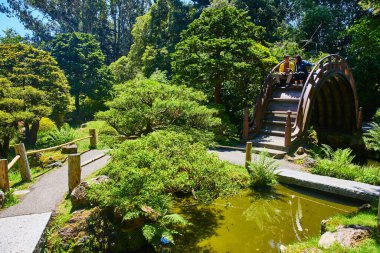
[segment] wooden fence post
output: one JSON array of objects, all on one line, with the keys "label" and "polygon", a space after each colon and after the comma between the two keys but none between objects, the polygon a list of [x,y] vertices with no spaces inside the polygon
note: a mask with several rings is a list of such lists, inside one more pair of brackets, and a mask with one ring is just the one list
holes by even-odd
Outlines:
[{"label": "wooden fence post", "polygon": [[89,129],[89,133],[92,137],[90,139],[90,147],[92,148],[96,148],[97,144],[98,138],[97,134],[96,129]]},{"label": "wooden fence post", "polygon": [[359,107],[358,116],[358,118],[357,127],[360,132],[362,129],[362,120],[363,116],[362,115],[362,107]]},{"label": "wooden fence post", "polygon": [[19,143],[21,144],[15,144],[14,146],[16,154],[16,155],[20,155],[20,157],[18,161],[18,164],[21,176],[23,181],[31,181],[32,179],[30,172],[30,168],[25,147],[23,143]]},{"label": "wooden fence post", "polygon": [[245,163],[245,167],[248,168],[248,163],[251,162],[252,158],[252,142],[247,142],[246,145],[246,154]]},{"label": "wooden fence post", "polygon": [[249,132],[249,117],[248,113],[249,115],[248,108],[246,107],[244,108],[244,112],[243,129],[243,136],[242,136],[244,140],[248,140]]},{"label": "wooden fence post", "polygon": [[9,190],[10,186],[9,184],[8,171],[8,163],[7,159],[0,159],[0,187],[4,192]]},{"label": "wooden fence post", "polygon": [[378,235],[380,235],[380,194],[379,196],[378,211],[378,216],[377,231]]},{"label": "wooden fence post", "polygon": [[286,121],[285,130],[284,142],[285,147],[289,147],[291,142],[291,113],[290,109],[287,113],[287,117]]},{"label": "wooden fence post", "polygon": [[71,193],[74,188],[79,185],[79,184],[81,180],[81,169],[80,154],[71,154],[69,155],[68,156],[68,184],[69,192]]}]

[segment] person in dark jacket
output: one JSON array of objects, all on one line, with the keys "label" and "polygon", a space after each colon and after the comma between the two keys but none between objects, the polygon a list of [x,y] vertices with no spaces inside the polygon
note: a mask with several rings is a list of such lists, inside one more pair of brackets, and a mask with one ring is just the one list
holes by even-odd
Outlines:
[{"label": "person in dark jacket", "polygon": [[300,82],[300,86],[302,87],[304,82],[308,76],[308,67],[314,66],[315,65],[305,60],[302,60],[301,56],[299,55],[298,54],[295,58],[295,72],[293,76],[295,81],[295,86],[298,86],[298,82]]}]

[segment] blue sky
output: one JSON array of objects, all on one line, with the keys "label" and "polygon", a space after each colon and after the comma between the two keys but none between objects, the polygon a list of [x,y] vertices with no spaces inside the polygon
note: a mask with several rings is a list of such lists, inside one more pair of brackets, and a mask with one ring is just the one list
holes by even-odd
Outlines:
[{"label": "blue sky", "polygon": [[[10,28],[14,29],[15,31],[21,35],[24,35],[29,32],[26,30],[22,24],[18,19],[19,18],[13,17],[10,18],[5,15],[6,14],[0,13],[0,36],[4,35],[3,30]],[[0,0],[0,4],[4,4],[7,5],[7,1],[5,0]]]}]

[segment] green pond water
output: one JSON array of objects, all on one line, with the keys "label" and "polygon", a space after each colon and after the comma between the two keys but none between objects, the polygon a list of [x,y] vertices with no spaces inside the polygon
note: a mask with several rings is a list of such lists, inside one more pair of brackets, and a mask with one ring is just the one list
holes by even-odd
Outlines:
[{"label": "green pond water", "polygon": [[192,224],[175,243],[170,252],[227,252],[231,253],[256,252],[279,252],[279,246],[306,239],[320,234],[320,221],[338,213],[349,213],[355,211],[359,203],[355,203],[335,197],[328,196],[324,194],[307,191],[303,189],[278,185],[271,193],[261,193],[249,191],[244,191],[240,195],[227,200],[218,200],[213,204],[205,206],[192,204],[190,200],[179,203],[176,211],[187,217]]}]

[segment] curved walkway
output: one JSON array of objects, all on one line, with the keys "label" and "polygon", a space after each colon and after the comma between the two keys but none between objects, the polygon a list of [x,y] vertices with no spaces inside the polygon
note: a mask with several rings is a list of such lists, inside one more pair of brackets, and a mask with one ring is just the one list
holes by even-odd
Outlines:
[{"label": "curved walkway", "polygon": [[[27,252],[34,252],[39,243],[52,212],[64,197],[68,190],[68,169],[66,164],[44,175],[30,188],[30,192],[26,194],[18,204],[1,211],[0,212],[0,252],[14,253]],[[105,156],[82,167],[81,178],[84,179],[94,172],[100,169],[106,165],[111,156],[105,155]],[[92,150],[81,155],[81,162],[82,164],[101,155],[106,153],[106,151],[100,150]]]}]

